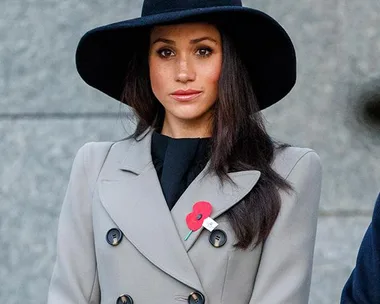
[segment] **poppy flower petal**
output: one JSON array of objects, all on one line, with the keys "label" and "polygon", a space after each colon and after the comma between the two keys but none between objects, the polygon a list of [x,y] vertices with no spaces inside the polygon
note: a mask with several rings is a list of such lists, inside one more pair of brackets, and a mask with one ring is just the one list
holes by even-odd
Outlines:
[{"label": "poppy flower petal", "polygon": [[193,205],[193,211],[186,216],[186,221],[187,225],[190,230],[195,231],[201,228],[204,220],[210,216],[212,211],[212,206],[209,202],[203,201],[199,201]]}]

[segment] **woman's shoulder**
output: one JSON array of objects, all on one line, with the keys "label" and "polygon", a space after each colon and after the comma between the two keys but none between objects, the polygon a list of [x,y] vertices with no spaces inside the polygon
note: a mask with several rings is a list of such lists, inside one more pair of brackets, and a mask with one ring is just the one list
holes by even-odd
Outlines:
[{"label": "woman's shoulder", "polygon": [[96,158],[103,155],[105,152],[110,152],[111,150],[128,149],[135,141],[135,139],[131,137],[128,137],[117,140],[107,141],[92,141],[86,142],[80,147],[79,151],[82,150],[90,157],[92,157]]},{"label": "woman's shoulder", "polygon": [[110,154],[117,154],[119,158],[122,158],[126,151],[131,145],[132,140],[127,138],[122,140],[114,141],[97,141],[87,142],[80,147],[75,158],[82,162],[86,172],[88,176],[97,175],[100,170],[103,166],[106,160]]},{"label": "woman's shoulder", "polygon": [[319,155],[313,149],[301,147],[288,146],[286,147],[280,147],[276,149],[274,160],[272,166],[272,168],[284,178],[287,179],[291,173],[295,170],[303,170],[320,175],[321,167],[321,161]]}]

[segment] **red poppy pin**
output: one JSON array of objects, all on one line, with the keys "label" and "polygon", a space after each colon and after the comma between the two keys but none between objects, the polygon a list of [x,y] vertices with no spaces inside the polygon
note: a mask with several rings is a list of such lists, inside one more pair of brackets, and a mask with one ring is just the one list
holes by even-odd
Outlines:
[{"label": "red poppy pin", "polygon": [[196,202],[193,206],[193,211],[186,216],[186,221],[187,225],[190,230],[190,231],[185,238],[185,242],[188,239],[193,231],[196,231],[201,228],[204,221],[206,219],[211,216],[212,210],[212,206],[209,202],[205,201],[198,201],[200,202]]}]

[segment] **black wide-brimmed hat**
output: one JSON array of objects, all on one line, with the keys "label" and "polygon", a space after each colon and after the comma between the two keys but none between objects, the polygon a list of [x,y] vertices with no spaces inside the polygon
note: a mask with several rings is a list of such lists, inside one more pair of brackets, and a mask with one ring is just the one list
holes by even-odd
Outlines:
[{"label": "black wide-brimmed hat", "polygon": [[194,20],[219,21],[227,23],[239,53],[248,70],[253,87],[261,110],[268,107],[280,100],[289,93],[296,81],[296,59],[294,47],[289,36],[280,24],[262,11],[242,6],[241,0],[144,0],[141,17],[123,21],[99,27],[87,32],[81,39],[78,46],[76,56],[77,70],[86,83],[121,102],[129,62],[132,58],[144,30],[156,25],[186,22]]}]

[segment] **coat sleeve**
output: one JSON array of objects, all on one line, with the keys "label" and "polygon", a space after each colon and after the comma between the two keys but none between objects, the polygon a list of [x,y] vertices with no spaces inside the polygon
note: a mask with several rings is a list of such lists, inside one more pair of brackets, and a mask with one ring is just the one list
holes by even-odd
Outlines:
[{"label": "coat sleeve", "polygon": [[321,168],[319,156],[313,151],[309,149],[296,163],[286,178],[293,188],[289,193],[281,192],[282,203],[280,213],[270,233],[263,246],[262,255],[251,299],[249,304],[303,304],[308,303],[311,279],[312,268],[321,186]]},{"label": "coat sleeve", "polygon": [[48,304],[96,304],[100,303],[100,294],[98,281],[94,243],[92,220],[92,210],[91,206],[93,189],[97,173],[95,169],[98,165],[98,161],[94,159],[91,160],[91,170],[86,169],[87,165],[89,152],[91,144],[85,144],[77,153],[72,166],[69,182],[64,199],[59,219],[57,238],[57,256],[50,284],[48,295]]},{"label": "coat sleeve", "polygon": [[379,195],[374,210],[372,222],[367,230],[360,247],[356,262],[356,266],[344,287],[341,298],[341,304],[365,304],[380,303],[380,193]]}]

